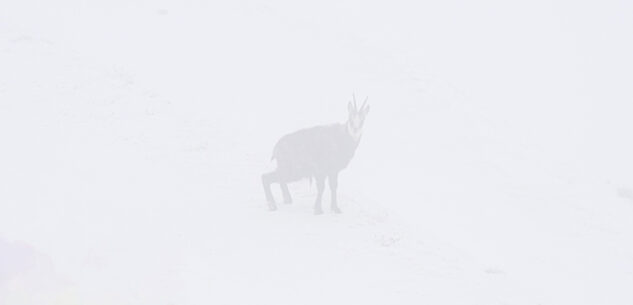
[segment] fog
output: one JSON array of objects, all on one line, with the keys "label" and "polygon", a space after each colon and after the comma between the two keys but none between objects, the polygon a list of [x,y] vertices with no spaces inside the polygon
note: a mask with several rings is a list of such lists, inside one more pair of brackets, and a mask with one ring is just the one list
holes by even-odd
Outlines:
[{"label": "fog", "polygon": [[[633,169],[631,135],[633,64],[633,4],[625,1],[533,1],[526,3],[448,1],[421,3],[417,1],[321,1],[313,4],[294,1],[110,1],[103,3],[65,0],[52,2],[26,0],[0,3],[0,288],[0,304],[290,304],[355,303],[378,304],[631,304],[633,300]],[[260,177],[278,167],[272,149],[282,136],[312,126],[347,123],[352,96],[370,105],[353,158],[338,176],[338,205],[342,213],[331,213],[329,188],[323,193],[323,215],[313,215],[318,186],[308,178],[288,184],[294,203],[284,205],[279,185],[272,183],[278,209],[270,211]],[[315,136],[328,143],[332,137]]]}]

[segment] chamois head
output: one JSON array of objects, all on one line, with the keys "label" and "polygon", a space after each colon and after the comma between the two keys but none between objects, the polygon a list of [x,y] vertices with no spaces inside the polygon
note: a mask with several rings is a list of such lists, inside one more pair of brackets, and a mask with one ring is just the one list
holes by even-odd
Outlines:
[{"label": "chamois head", "polygon": [[367,104],[367,97],[364,101],[362,106],[358,109],[356,102],[355,97],[353,94],[353,104],[351,100],[348,104],[348,113],[347,129],[349,134],[357,140],[359,139],[362,133],[362,130],[366,116],[368,113],[370,108]]}]

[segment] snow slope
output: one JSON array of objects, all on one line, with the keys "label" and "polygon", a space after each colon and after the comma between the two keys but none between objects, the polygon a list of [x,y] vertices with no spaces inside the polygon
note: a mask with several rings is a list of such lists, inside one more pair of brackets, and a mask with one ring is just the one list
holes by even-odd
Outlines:
[{"label": "snow slope", "polygon": [[[602,4],[535,1],[529,4],[397,1],[387,4],[334,0],[310,4],[293,1],[113,1],[91,4],[71,0],[59,2],[9,1],[0,6],[0,304],[352,304],[631,304],[633,300],[633,173],[629,85],[633,78],[631,4],[616,1]],[[311,215],[314,190],[306,181],[290,185],[296,202],[267,212],[259,175],[275,166],[269,160],[273,144],[281,135],[307,126],[343,121],[351,93],[368,98],[372,107],[360,146],[349,168],[341,174],[341,214]]]}]

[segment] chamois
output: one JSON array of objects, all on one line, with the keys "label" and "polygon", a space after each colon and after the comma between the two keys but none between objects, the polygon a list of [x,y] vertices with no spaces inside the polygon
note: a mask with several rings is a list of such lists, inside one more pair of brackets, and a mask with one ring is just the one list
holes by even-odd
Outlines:
[{"label": "chamois", "polygon": [[270,187],[272,183],[279,183],[283,194],[284,203],[292,203],[292,199],[288,189],[287,183],[299,180],[303,178],[316,179],[317,195],[314,207],[314,214],[323,214],[321,204],[326,179],[328,180],[331,193],[331,210],[336,213],[341,213],[337,203],[338,173],[347,166],[353,157],[361,137],[365,118],[369,111],[366,98],[361,108],[357,108],[355,96],[348,104],[348,118],[347,122],[340,124],[323,125],[299,130],[284,136],[275,144],[271,160],[277,160],[277,170],[262,175],[262,182],[269,208],[272,212],[277,209]]}]

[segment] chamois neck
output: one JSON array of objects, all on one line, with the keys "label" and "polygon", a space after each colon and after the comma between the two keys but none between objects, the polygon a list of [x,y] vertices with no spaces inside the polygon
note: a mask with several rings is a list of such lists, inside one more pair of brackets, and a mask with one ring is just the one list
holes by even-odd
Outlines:
[{"label": "chamois neck", "polygon": [[348,120],[345,125],[346,125],[346,131],[351,138],[357,143],[358,143],[362,135],[362,130],[355,130],[353,126],[352,125],[351,121]]}]

